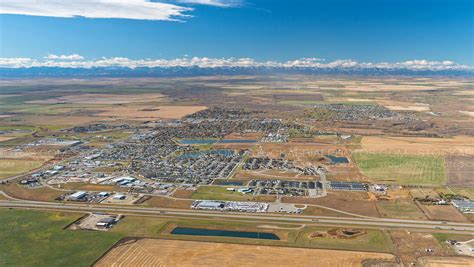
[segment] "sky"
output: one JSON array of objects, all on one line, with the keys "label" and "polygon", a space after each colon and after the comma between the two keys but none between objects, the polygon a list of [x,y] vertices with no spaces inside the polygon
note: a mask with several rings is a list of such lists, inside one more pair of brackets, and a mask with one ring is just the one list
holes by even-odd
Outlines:
[{"label": "sky", "polygon": [[0,5],[0,66],[27,66],[52,62],[61,66],[81,66],[120,61],[141,66],[145,62],[186,62],[190,64],[197,61],[236,62],[247,64],[285,64],[293,62],[308,64],[352,64],[414,64],[444,66],[474,66],[474,1],[464,0],[284,0],[157,0],[151,2],[147,0],[1,0]]}]

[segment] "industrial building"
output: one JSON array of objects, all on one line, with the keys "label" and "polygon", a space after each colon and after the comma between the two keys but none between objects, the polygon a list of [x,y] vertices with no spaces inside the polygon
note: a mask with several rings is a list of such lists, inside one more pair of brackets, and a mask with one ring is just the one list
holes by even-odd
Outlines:
[{"label": "industrial building", "polygon": [[470,214],[474,214],[474,202],[468,199],[465,199],[461,200],[452,200],[452,203],[460,212]]}]

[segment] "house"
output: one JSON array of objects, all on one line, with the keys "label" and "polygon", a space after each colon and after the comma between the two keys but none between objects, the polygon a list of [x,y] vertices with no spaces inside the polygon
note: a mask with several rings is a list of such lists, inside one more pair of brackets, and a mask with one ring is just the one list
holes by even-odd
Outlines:
[{"label": "house", "polygon": [[114,223],[115,225],[117,221],[116,219],[111,217],[106,217],[108,218],[103,218],[99,220],[96,224],[97,227],[107,227],[107,228],[113,225]]}]

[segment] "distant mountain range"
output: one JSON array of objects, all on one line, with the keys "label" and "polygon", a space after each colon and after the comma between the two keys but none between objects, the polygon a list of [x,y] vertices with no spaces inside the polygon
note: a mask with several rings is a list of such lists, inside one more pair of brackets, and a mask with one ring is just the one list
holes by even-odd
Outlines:
[{"label": "distant mountain range", "polygon": [[10,68],[0,68],[0,78],[85,78],[89,77],[93,78],[104,77],[116,78],[123,77],[171,77],[190,76],[213,75],[267,75],[290,74],[323,75],[361,75],[366,76],[389,75],[418,76],[463,76],[474,77],[474,70],[417,70],[405,68],[372,68],[350,67],[326,68],[298,67],[226,67],[206,68],[205,67],[142,67],[138,68],[116,67],[71,68],[50,67]]}]

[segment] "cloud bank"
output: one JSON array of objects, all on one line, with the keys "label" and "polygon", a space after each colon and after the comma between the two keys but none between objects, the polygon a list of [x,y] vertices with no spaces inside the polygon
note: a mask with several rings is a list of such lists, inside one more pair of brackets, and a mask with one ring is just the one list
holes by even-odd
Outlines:
[{"label": "cloud bank", "polygon": [[43,58],[47,59],[64,60],[82,60],[85,58],[82,56],[77,54],[67,55],[63,55],[47,54],[49,55]]},{"label": "cloud bank", "polygon": [[194,4],[205,5],[221,7],[232,7],[241,5],[241,1],[239,0],[177,0],[177,2],[181,3],[190,4]]},{"label": "cloud bank", "polygon": [[458,64],[452,61],[442,61],[414,60],[399,62],[380,62],[376,63],[368,62],[360,62],[353,60],[338,60],[326,62],[325,60],[317,58],[304,58],[282,62],[276,61],[258,61],[251,58],[218,58],[196,57],[187,57],[172,59],[131,59],[123,57],[117,57],[103,58],[92,60],[88,60],[81,56],[76,54],[70,55],[59,55],[50,54],[42,60],[27,58],[0,58],[0,67],[7,68],[53,67],[66,68],[84,68],[107,67],[125,67],[133,69],[144,67],[152,68],[156,67],[165,68],[180,67],[184,68],[189,67],[212,68],[297,68],[320,69],[339,69],[343,68],[352,69],[358,68],[365,69],[392,69],[425,70],[438,71],[451,70],[474,71],[474,67],[466,65]]},{"label": "cloud bank", "polygon": [[[192,8],[166,3],[152,2],[148,0],[39,0],[2,0],[0,6],[0,14],[10,14],[36,16],[58,17],[69,18],[77,17],[96,18],[114,18],[144,20],[154,20],[177,21],[184,17],[189,17],[185,12],[193,10]],[[208,0],[207,2],[218,3],[223,2],[216,0]]]}]

